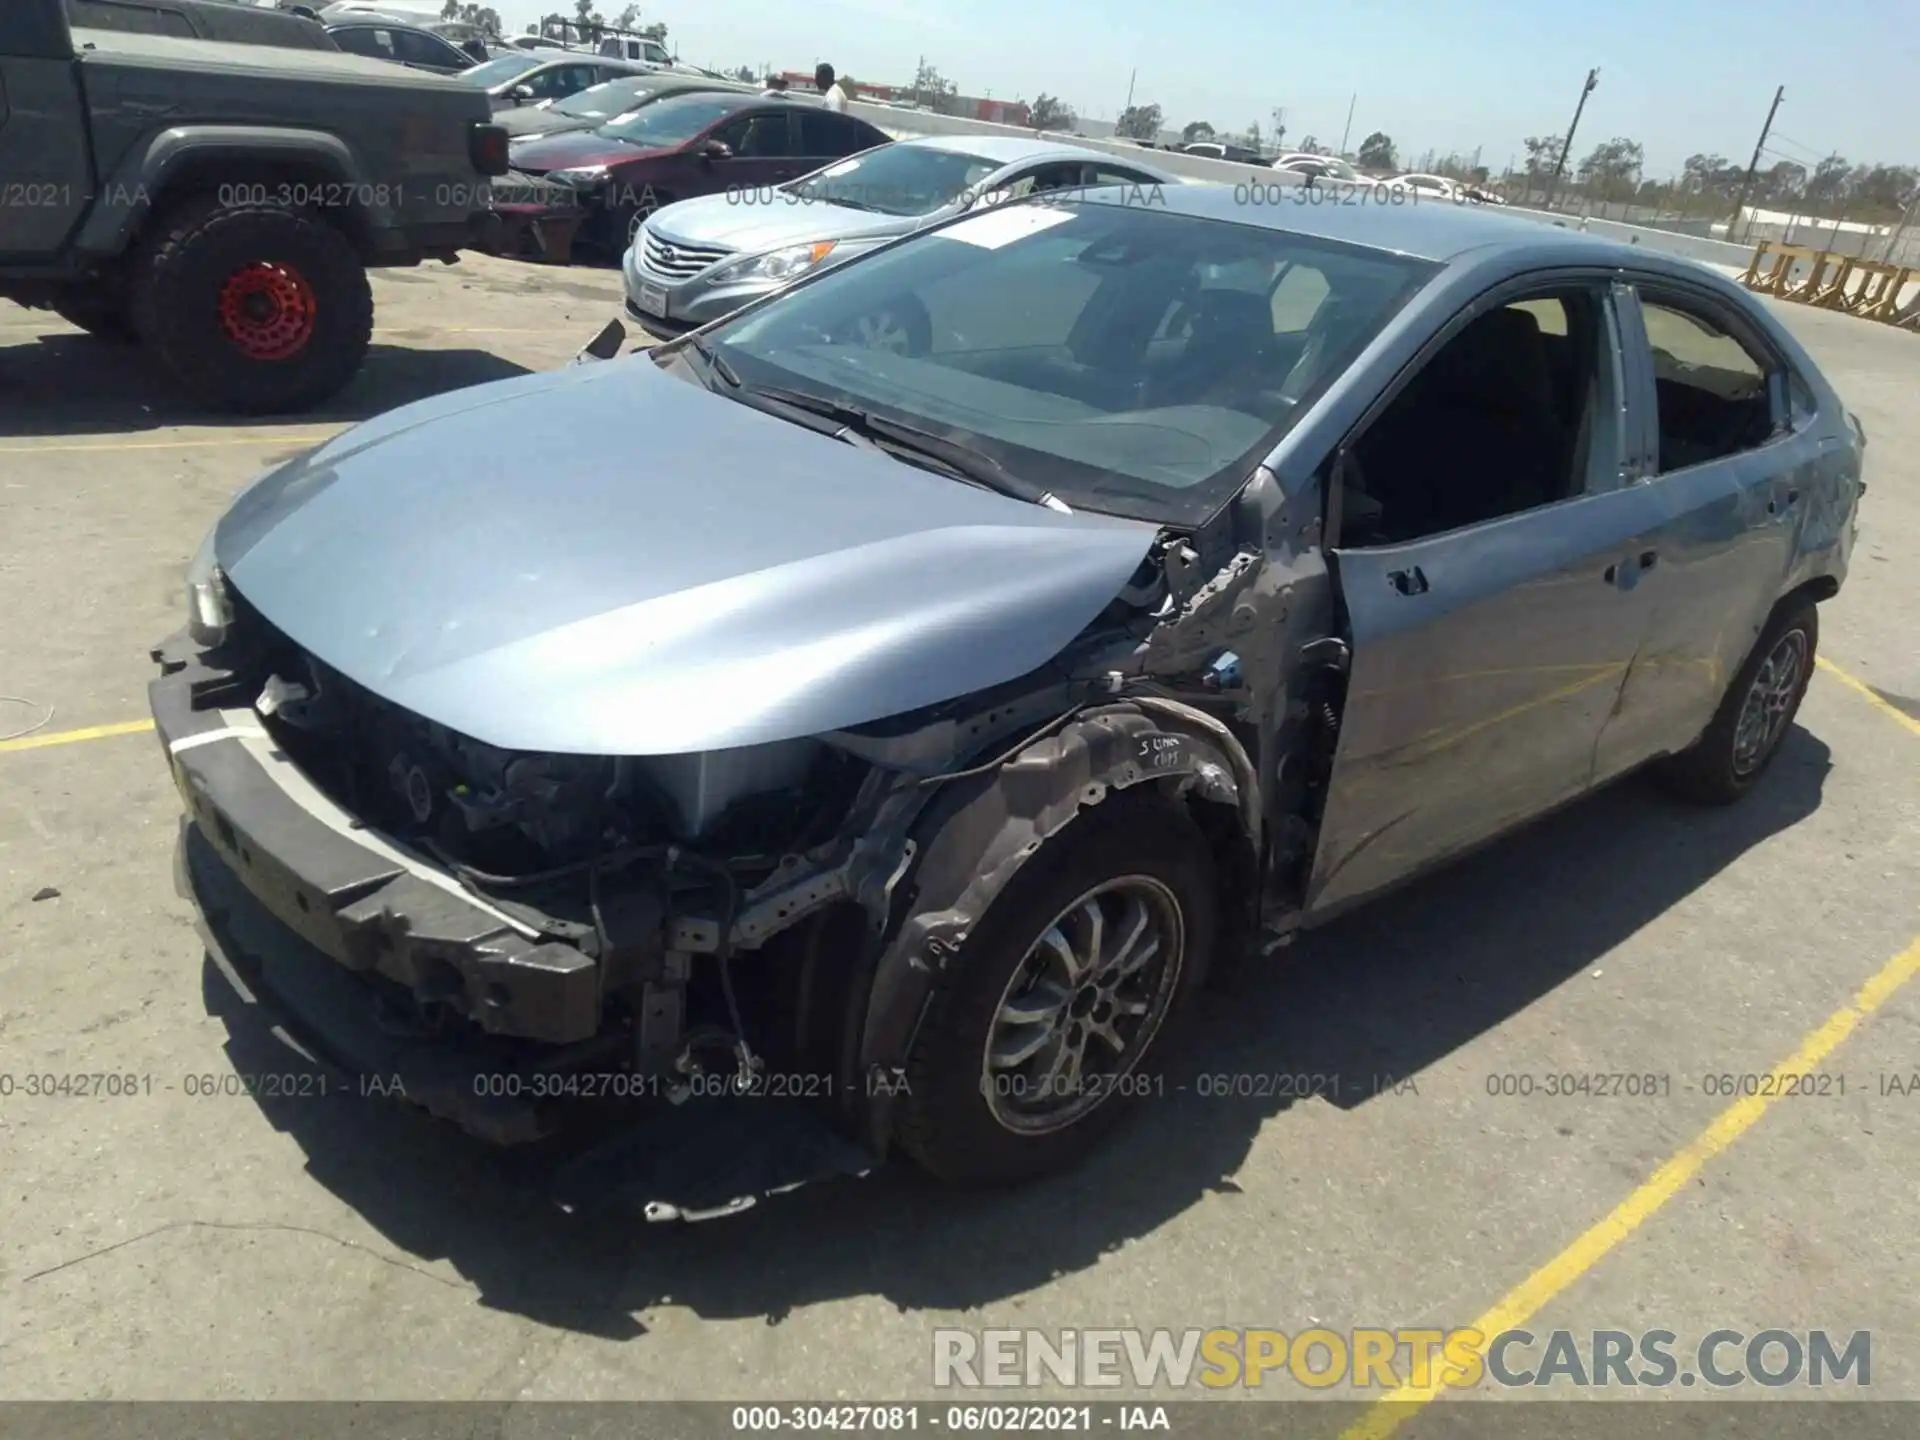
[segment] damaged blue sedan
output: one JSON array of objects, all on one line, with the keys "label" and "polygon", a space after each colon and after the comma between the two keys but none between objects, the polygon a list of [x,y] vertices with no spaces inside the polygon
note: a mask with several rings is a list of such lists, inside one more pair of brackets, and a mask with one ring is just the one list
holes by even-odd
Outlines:
[{"label": "damaged blue sedan", "polygon": [[220,967],[314,1058],[403,1080],[408,1098],[499,1143],[548,1135],[591,1100],[618,1123],[580,1162],[655,1218],[702,1217],[900,1152],[951,1182],[1011,1181],[1068,1165],[1151,1089],[1171,1023],[1206,975],[1650,763],[1685,797],[1731,803],[1759,782],[1794,717],[1815,661],[1818,606],[1842,585],[1855,533],[1865,435],[1799,344],[1745,291],[1689,262],[1451,204],[1239,206],[1224,186],[1061,195],[957,218],[651,350],[444,395],[366,422],[257,480],[217,524],[190,570],[190,625],[157,649],[152,711],[187,811],[180,866]]}]

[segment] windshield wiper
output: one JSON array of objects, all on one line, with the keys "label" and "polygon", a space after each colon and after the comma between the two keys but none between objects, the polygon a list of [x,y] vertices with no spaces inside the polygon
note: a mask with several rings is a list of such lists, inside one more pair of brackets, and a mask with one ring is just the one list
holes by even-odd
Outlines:
[{"label": "windshield wiper", "polygon": [[738,389],[742,386],[741,378],[726,359],[721,356],[711,343],[702,336],[695,334],[687,337],[683,347],[691,350],[699,356],[713,374],[718,376],[729,388]]},{"label": "windshield wiper", "polygon": [[928,430],[872,414],[857,407],[836,402],[821,396],[774,387],[748,386],[742,393],[835,421],[853,433],[885,444],[890,449],[904,452],[967,482],[1034,504],[1050,504],[1051,494],[1014,476],[998,462],[958,442]]}]

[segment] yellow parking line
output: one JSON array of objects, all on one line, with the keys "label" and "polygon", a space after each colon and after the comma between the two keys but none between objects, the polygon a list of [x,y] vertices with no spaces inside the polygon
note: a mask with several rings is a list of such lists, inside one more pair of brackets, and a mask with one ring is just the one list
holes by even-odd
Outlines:
[{"label": "yellow parking line", "polygon": [[1916,735],[1920,735],[1920,721],[1908,715],[1887,701],[1870,686],[1823,656],[1816,656],[1816,665],[1857,693],[1900,725]]},{"label": "yellow parking line", "polygon": [[207,438],[155,439],[134,441],[89,441],[69,443],[41,443],[0,446],[0,454],[29,454],[195,448],[231,446],[292,445],[318,444],[333,438],[340,431],[330,431],[322,434],[288,433],[256,434]]},{"label": "yellow parking line", "polygon": [[[1771,1071],[1771,1083],[1760,1086],[1764,1093],[1743,1097],[1721,1111],[1702,1133],[1663,1164],[1653,1175],[1604,1217],[1471,1324],[1487,1338],[1521,1326],[1584,1275],[1678,1193],[1710,1161],[1756,1123],[1788,1089],[1784,1078],[1813,1071],[1867,1018],[1920,970],[1920,938],[1915,939],[1860,987],[1849,1004],[1836,1011]],[[1386,1440],[1444,1390],[1437,1381],[1422,1386],[1404,1385],[1370,1407],[1363,1418],[1341,1433],[1339,1440]]]},{"label": "yellow parking line", "polygon": [[0,753],[30,750],[65,745],[83,741],[150,732],[155,727],[151,718],[41,734],[35,734],[12,740],[0,741]]}]

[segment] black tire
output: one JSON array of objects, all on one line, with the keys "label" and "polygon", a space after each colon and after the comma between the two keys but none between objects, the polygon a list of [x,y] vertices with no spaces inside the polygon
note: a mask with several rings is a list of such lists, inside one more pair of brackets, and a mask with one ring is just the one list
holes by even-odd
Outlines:
[{"label": "black tire", "polygon": [[134,334],[124,295],[115,288],[102,284],[66,288],[53,299],[52,308],[62,319],[93,336],[116,342],[132,342]]},{"label": "black tire", "polygon": [[[129,293],[134,326],[145,345],[196,401],[213,410],[269,415],[309,408],[336,394],[357,373],[370,343],[374,303],[365,270],[349,238],[311,211],[260,205],[224,206],[204,196],[178,205],[163,215],[134,265]],[[236,300],[236,286],[267,294],[264,321],[244,310],[253,295]]]},{"label": "black tire", "polygon": [[[1726,693],[1711,723],[1694,746],[1661,762],[1655,772],[1668,789],[1681,798],[1700,804],[1724,805],[1734,802],[1750,791],[1771,764],[1796,715],[1813,671],[1818,639],[1818,609],[1810,599],[1789,601],[1775,611]],[[1771,716],[1756,748],[1742,726],[1752,700]],[[1782,670],[1783,656],[1792,656],[1792,675]]]},{"label": "black tire", "polygon": [[[1123,1119],[1131,1104],[1161,1084],[1151,1064],[1185,1002],[1204,980],[1216,930],[1216,879],[1205,839],[1181,807],[1156,793],[1119,792],[1071,822],[1020,869],[976,926],[939,981],[907,1068],[908,1096],[897,1134],[900,1148],[930,1174],[951,1184],[1013,1183],[1072,1165]],[[1161,974],[1143,979],[1163,1001],[1157,1015],[1142,1015],[1129,1065],[1079,1089],[1078,1112],[1055,1128],[1014,1129],[998,1112],[1008,1102],[999,1084],[1015,1072],[1001,1071],[989,1082],[987,1048],[1003,1005],[1031,965],[1042,934],[1069,917],[1070,907],[1100,885],[1141,883],[1173,900],[1184,934]]]}]

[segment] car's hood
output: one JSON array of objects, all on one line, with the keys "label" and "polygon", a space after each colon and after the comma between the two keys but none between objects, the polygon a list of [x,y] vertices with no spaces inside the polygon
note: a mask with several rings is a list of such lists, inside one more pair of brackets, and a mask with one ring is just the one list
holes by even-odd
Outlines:
[{"label": "car's hood", "polygon": [[993,494],[816,433],[697,388],[638,356],[478,386],[393,410],[269,474],[240,497],[218,527],[214,554],[234,587],[273,624],[323,662],[398,705],[500,748],[591,754],[687,753],[796,738],[896,715],[1018,677],[1047,663],[1112,601],[1146,556],[1155,528],[1102,516],[1070,515]]},{"label": "car's hood", "polygon": [[649,228],[665,240],[753,253],[820,240],[884,239],[910,231],[928,220],[884,215],[820,201],[806,201],[791,192],[776,190],[761,193],[762,204],[742,204],[737,196],[722,194],[686,200],[662,208],[649,222]]},{"label": "car's hood", "polygon": [[600,135],[591,129],[550,135],[540,135],[514,142],[510,146],[511,162],[515,168],[531,173],[545,173],[551,170],[617,163],[639,158],[652,152],[630,143]]}]

